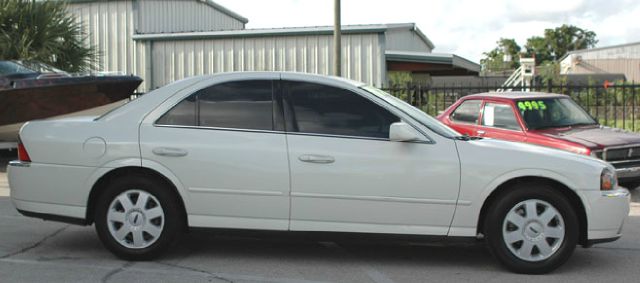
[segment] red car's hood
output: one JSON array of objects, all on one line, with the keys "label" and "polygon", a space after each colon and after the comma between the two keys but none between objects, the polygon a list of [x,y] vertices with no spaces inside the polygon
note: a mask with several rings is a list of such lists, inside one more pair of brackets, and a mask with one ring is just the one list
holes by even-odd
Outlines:
[{"label": "red car's hood", "polygon": [[631,144],[640,144],[640,134],[626,131],[620,129],[601,126],[579,126],[575,127],[571,127],[553,128],[541,130],[532,130],[530,132],[546,136],[578,143],[590,148],[600,148],[612,146],[617,146]]}]

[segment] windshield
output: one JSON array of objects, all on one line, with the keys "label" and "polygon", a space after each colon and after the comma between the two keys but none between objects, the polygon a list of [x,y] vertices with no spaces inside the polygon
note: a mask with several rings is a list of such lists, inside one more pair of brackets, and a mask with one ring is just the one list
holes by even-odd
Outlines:
[{"label": "windshield", "polygon": [[370,86],[364,86],[361,88],[382,99],[386,102],[397,108],[415,119],[426,127],[439,134],[445,137],[453,138],[461,135],[459,133],[443,124],[436,119],[430,116],[421,110],[377,88]]},{"label": "windshield", "polygon": [[19,74],[36,74],[38,73],[24,66],[12,61],[0,61],[0,75],[5,76]]},{"label": "windshield", "polygon": [[49,65],[40,62],[32,61],[0,61],[0,76],[19,75],[33,74],[54,73],[58,73],[65,74],[67,73]]},{"label": "windshield", "polygon": [[547,98],[543,99],[529,99],[516,101],[516,104],[528,128],[533,130],[538,129],[584,125],[594,125],[598,123],[583,109],[570,98]]}]

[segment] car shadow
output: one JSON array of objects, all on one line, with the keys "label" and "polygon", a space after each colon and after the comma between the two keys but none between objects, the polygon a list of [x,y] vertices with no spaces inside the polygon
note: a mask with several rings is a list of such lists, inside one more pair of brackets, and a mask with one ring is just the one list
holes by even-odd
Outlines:
[{"label": "car shadow", "polygon": [[[225,272],[225,266],[253,266],[261,268],[305,269],[331,270],[354,267],[363,268],[373,267],[385,271],[428,272],[445,274],[454,270],[456,274],[476,274],[480,275],[509,274],[490,253],[483,241],[469,241],[421,242],[398,240],[388,241],[377,239],[346,237],[324,237],[320,240],[316,237],[283,232],[269,233],[235,231],[231,234],[214,230],[195,230],[184,234],[167,252],[157,259],[144,263],[147,267],[159,269],[171,267],[212,272]],[[568,262],[551,274],[570,276],[583,273],[595,266],[600,270],[622,270],[633,267],[640,258],[640,241],[637,241],[640,220],[640,216],[629,216],[623,238],[616,242],[598,245],[588,249],[577,247],[575,252]],[[66,226],[64,231],[24,255],[38,261],[55,261],[118,265],[127,263],[117,258],[106,250],[100,242],[92,227],[71,226]]]}]

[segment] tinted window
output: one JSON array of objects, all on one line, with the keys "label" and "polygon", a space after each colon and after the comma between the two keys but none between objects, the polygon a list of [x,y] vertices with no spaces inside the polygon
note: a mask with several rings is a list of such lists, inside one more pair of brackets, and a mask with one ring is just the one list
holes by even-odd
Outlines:
[{"label": "tinted window", "polygon": [[248,129],[269,130],[273,130],[273,122],[272,85],[271,81],[240,81],[216,85],[200,91],[198,99],[199,103],[199,125],[210,127],[237,128]]},{"label": "tinted window", "polygon": [[272,81],[239,81],[219,84],[201,90],[181,102],[158,120],[158,124],[196,126],[245,129],[268,130],[273,130],[273,122]]},{"label": "tinted window", "polygon": [[389,138],[389,126],[395,122],[400,122],[399,118],[376,104],[357,94],[347,90],[310,83],[290,82],[288,86],[288,98],[293,111],[292,115],[296,121],[293,125],[293,131],[309,133],[381,138]]},{"label": "tinted window", "polygon": [[511,106],[506,104],[486,103],[484,107],[483,114],[482,125],[499,128],[514,130],[521,130]]},{"label": "tinted window", "polygon": [[157,124],[168,125],[196,126],[196,96],[195,94],[188,97],[175,106],[169,111],[162,116],[157,122]]},{"label": "tinted window", "polygon": [[478,122],[481,105],[481,100],[467,100],[462,103],[450,116],[451,120],[456,122],[463,123],[477,124]]}]

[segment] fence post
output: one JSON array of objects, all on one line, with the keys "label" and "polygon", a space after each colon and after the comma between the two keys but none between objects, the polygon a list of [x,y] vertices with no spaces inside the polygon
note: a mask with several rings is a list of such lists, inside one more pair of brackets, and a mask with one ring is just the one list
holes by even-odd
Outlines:
[{"label": "fence post", "polygon": [[[597,85],[596,85],[594,89],[593,88],[595,101],[596,107],[596,118],[600,119],[599,118],[599,113],[600,115],[599,109],[603,104],[602,99],[599,99],[600,97]],[[600,123],[600,121],[597,122]]]},{"label": "fence post", "polygon": [[426,90],[426,100],[425,98],[426,102],[425,103],[427,111],[425,112],[429,113],[430,106],[429,99],[431,87],[431,85],[427,85],[425,86]]},{"label": "fence post", "polygon": [[607,101],[608,91],[609,90],[605,89],[603,91],[603,97],[604,115],[605,126],[608,126],[608,106]]},{"label": "fence post", "polygon": [[411,84],[408,82],[407,81],[406,88],[407,95],[406,99],[407,103],[411,104]]},{"label": "fence post", "polygon": [[552,93],[552,85],[553,83],[552,79],[548,79],[547,84],[547,91],[548,93]]},{"label": "fence post", "polygon": [[587,102],[586,104],[588,113],[589,113],[590,116],[592,112],[591,111],[590,94],[591,89],[589,85],[588,85],[586,94],[587,98]]},{"label": "fence post", "polygon": [[637,85],[636,87],[635,81],[632,81],[632,121],[632,131],[635,131],[635,127],[636,113],[635,114],[636,108],[636,90],[635,92]]},{"label": "fence post", "polygon": [[625,129],[626,119],[626,97],[625,99],[626,93],[626,85],[623,81],[622,90],[622,104],[623,108],[622,117],[622,129]]}]

